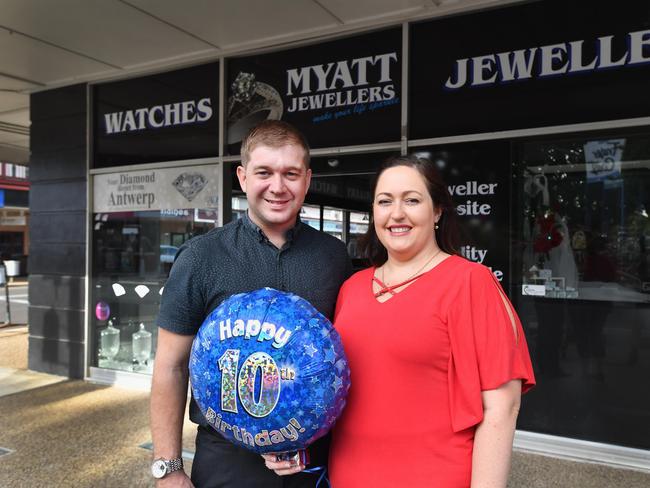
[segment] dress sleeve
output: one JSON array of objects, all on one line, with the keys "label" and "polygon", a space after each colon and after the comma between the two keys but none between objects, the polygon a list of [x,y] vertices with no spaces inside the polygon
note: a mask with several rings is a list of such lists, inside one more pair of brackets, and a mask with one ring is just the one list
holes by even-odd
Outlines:
[{"label": "dress sleeve", "polygon": [[448,326],[451,345],[448,373],[448,379],[452,425],[454,432],[463,430],[481,422],[483,418],[482,391],[495,389],[513,379],[522,379],[522,392],[526,392],[535,385],[535,380],[524,332],[520,320],[495,277],[489,269],[481,265],[473,265],[466,275],[462,288],[450,309]]}]

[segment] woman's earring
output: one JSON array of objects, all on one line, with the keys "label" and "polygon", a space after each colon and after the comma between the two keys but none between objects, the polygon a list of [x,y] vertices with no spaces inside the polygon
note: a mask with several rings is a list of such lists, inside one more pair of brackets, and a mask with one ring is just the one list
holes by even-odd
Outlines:
[{"label": "woman's earring", "polygon": [[435,223],[434,228],[436,230],[440,229],[439,228],[439,227],[438,223]]}]

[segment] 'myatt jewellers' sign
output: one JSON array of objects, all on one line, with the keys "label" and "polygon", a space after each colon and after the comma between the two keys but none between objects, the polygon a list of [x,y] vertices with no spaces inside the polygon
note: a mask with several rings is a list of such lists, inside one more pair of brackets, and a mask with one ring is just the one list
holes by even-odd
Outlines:
[{"label": "'myatt jewellers' sign", "polygon": [[[625,2],[620,7],[604,0],[594,0],[588,3],[545,0],[511,7],[413,24],[410,28],[409,138],[415,139],[643,117],[650,115],[650,104],[646,89],[650,78],[650,15],[646,2]],[[499,26],[499,35],[494,35],[495,26]]]},{"label": "'myatt jewellers' sign", "polygon": [[241,141],[249,129],[264,119],[286,120],[300,128],[306,135],[312,147],[323,147],[395,141],[400,140],[401,46],[401,29],[396,29],[286,51],[229,60],[227,68],[228,76],[228,90],[226,114],[228,147],[231,154],[238,153]]},{"label": "'myatt jewellers' sign", "polygon": [[129,171],[95,175],[93,179],[93,212],[153,211],[175,209],[197,209],[219,208],[222,190],[221,183],[221,170],[218,164],[138,171]]},{"label": "'myatt jewellers' sign", "polygon": [[397,103],[394,83],[391,77],[391,62],[395,63],[399,60],[396,52],[383,54],[319,65],[298,68],[287,70],[287,94],[289,102],[288,112],[315,110],[326,108],[353,106],[361,104],[390,101]]},{"label": "'myatt jewellers' sign", "polygon": [[607,69],[650,62],[650,29],[628,33],[625,40],[619,40],[629,48],[615,60],[612,47],[614,36],[601,36],[595,42],[595,53],[586,58],[583,46],[586,41],[580,40],[529,48],[459,59],[456,60],[455,74],[447,79],[444,86],[449,89],[459,89],[466,86],[477,86],[529,79],[536,77],[545,77]]},{"label": "'myatt jewellers' sign", "polygon": [[165,161],[191,159],[218,156],[219,119],[218,115],[219,85],[219,67],[218,62],[204,65],[127,80],[97,85],[93,89],[94,116],[93,121],[94,143],[93,168]]}]

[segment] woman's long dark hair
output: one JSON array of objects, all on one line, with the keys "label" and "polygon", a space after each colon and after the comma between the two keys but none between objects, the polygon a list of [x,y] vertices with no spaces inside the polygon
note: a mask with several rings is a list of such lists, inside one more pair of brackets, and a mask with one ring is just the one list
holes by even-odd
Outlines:
[{"label": "woman's long dark hair", "polygon": [[[437,243],[441,250],[449,254],[459,254],[458,248],[459,244],[459,230],[457,222],[456,210],[446,185],[433,163],[427,159],[421,158],[413,155],[391,157],[382,163],[372,183],[371,194],[374,200],[378,179],[387,169],[399,166],[413,167],[422,176],[433,202],[434,206],[442,211],[435,234]],[[359,240],[360,248],[363,254],[373,266],[379,266],[385,263],[387,259],[387,251],[379,240],[374,227],[374,217],[371,210],[368,230]]]}]

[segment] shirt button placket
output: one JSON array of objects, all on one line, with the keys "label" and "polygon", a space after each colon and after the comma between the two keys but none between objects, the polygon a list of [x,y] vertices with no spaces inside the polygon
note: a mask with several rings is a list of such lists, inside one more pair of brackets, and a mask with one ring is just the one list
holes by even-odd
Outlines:
[{"label": "shirt button placket", "polygon": [[282,291],[286,291],[284,280],[284,276],[282,262],[282,250],[277,251],[277,289]]}]

